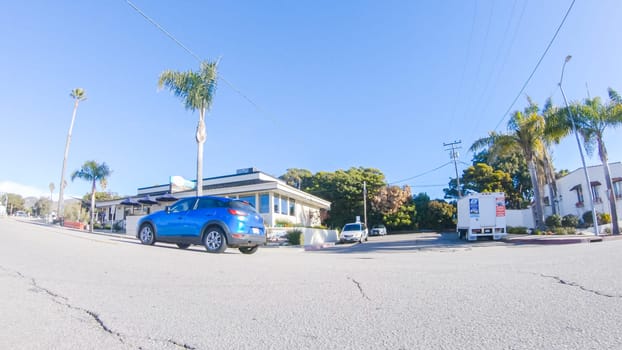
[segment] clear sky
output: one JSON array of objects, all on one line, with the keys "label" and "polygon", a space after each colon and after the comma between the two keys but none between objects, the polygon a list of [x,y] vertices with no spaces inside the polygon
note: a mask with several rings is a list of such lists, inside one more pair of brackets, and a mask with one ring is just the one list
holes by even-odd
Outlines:
[{"label": "clear sky", "polygon": [[[397,184],[409,184],[415,193],[424,192],[439,198],[455,170],[449,165],[430,171],[450,161],[443,143],[461,140],[459,172],[472,160],[469,145],[492,130],[504,131],[508,117],[504,115],[551,40],[572,0],[346,1],[132,1],[202,59],[220,59],[219,72],[235,89],[221,80],[207,122],[208,137],[205,146],[204,177],[227,175],[240,168],[254,167],[278,177],[289,168],[304,168],[314,172],[362,166],[381,169],[389,183],[429,173]],[[107,190],[123,195],[134,195],[137,188],[166,183],[172,174],[194,179],[196,172],[196,145],[194,134],[198,115],[185,110],[180,100],[157,87],[158,74],[167,69],[182,70],[197,69],[199,62],[136,12],[126,1],[60,1],[13,1],[0,4],[0,150],[0,191],[49,194],[48,183],[55,182],[57,194],[66,136],[74,106],[68,92],[77,87],[85,88],[88,98],[78,109],[68,161],[67,177],[87,160],[105,161],[113,170]],[[564,87],[569,100],[581,100],[588,95],[607,97],[607,86],[622,92],[621,0],[577,0],[558,36],[524,92],[541,105],[550,96],[556,104],[564,103],[557,86],[565,56],[573,55],[565,70]],[[573,170],[581,166],[576,140],[569,138],[553,149],[556,168]],[[611,161],[622,161],[621,129],[605,134]],[[88,184],[78,180],[69,183],[66,194],[81,196],[90,190]],[[511,110],[523,109],[527,102],[523,93]],[[588,165],[601,163],[596,154],[587,159]]]}]

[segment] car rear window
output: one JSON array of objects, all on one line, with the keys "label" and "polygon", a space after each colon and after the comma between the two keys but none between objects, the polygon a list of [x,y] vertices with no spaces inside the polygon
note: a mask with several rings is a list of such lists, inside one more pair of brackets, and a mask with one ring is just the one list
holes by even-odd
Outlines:
[{"label": "car rear window", "polygon": [[234,209],[238,209],[246,211],[253,213],[257,213],[255,209],[252,205],[247,202],[242,201],[238,200],[233,200],[229,202],[229,206]]}]

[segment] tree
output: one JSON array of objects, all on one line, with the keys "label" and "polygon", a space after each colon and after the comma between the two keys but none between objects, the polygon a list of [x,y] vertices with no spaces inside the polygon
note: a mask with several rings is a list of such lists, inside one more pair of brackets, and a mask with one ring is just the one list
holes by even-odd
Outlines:
[{"label": "tree", "polygon": [[49,183],[50,197],[50,201],[53,201],[53,194],[55,187],[54,183],[52,182]]},{"label": "tree", "polygon": [[58,217],[62,217],[63,213],[63,200],[64,190],[66,182],[64,176],[65,176],[66,164],[68,156],[72,133],[73,128],[78,107],[79,103],[87,99],[86,92],[81,88],[77,88],[71,91],[70,95],[74,100],[74,106],[70,125],[67,136],[62,167],[60,184],[59,187]]},{"label": "tree", "polygon": [[33,210],[33,214],[36,216],[45,216],[49,214],[50,212],[51,206],[51,202],[48,198],[41,197],[34,203]]},{"label": "tree", "polygon": [[86,181],[90,181],[92,183],[91,190],[91,198],[90,221],[89,229],[92,233],[95,222],[94,218],[95,210],[95,200],[96,186],[97,182],[104,184],[112,172],[106,163],[99,164],[94,161],[86,161],[79,170],[74,171],[71,176],[72,182],[76,177]]},{"label": "tree", "polygon": [[375,195],[370,198],[372,215],[376,220],[381,218],[384,223],[389,229],[396,230],[413,228],[415,213],[415,207],[412,198],[411,190],[409,186],[385,186],[379,188]]},{"label": "tree", "polygon": [[199,119],[195,136],[197,144],[197,185],[196,192],[197,196],[202,195],[203,187],[203,148],[207,135],[205,125],[205,115],[211,108],[217,83],[217,62],[206,62],[201,63],[200,71],[196,71],[179,72],[168,70],[161,73],[158,84],[160,89],[165,86],[176,96],[184,100],[185,108],[192,111],[199,110]]},{"label": "tree", "polygon": [[544,227],[544,217],[541,187],[538,179],[537,164],[538,160],[542,159],[543,150],[545,146],[543,139],[545,123],[544,117],[538,114],[538,106],[529,99],[529,106],[525,108],[523,112],[519,111],[514,112],[508,124],[509,134],[501,134],[494,132],[490,132],[489,136],[475,141],[469,150],[474,152],[488,146],[489,151],[492,158],[519,150],[524,157],[528,168],[533,190],[535,206],[535,219],[537,227]]},{"label": "tree", "polygon": [[599,97],[585,99],[583,104],[574,104],[573,108],[577,112],[576,117],[576,127],[581,136],[584,141],[584,147],[588,155],[592,155],[595,147],[597,147],[599,156],[604,170],[612,222],[612,234],[620,234],[619,228],[616,201],[608,161],[608,155],[604,139],[604,132],[609,128],[614,128],[622,125],[622,99],[618,93],[611,88],[608,88],[609,102],[603,103]]},{"label": "tree", "polygon": [[[305,191],[317,196],[325,199],[331,202],[331,207],[329,215],[325,220],[325,224],[332,227],[341,227],[346,223],[354,221],[356,216],[363,218],[364,214],[363,193],[363,182],[366,182],[368,198],[374,197],[380,188],[386,186],[384,175],[380,170],[372,168],[354,167],[346,171],[342,170],[338,170],[334,172],[318,172],[310,179],[310,186],[305,189]],[[370,217],[376,217],[377,214],[372,212]]]},{"label": "tree", "polygon": [[293,168],[289,168],[285,174],[280,176],[279,179],[283,180],[289,185],[298,189],[303,190],[311,186],[311,179],[313,175],[309,170],[303,169]]},{"label": "tree", "polygon": [[24,198],[20,195],[19,194],[7,193],[7,211],[8,215],[13,215],[16,211],[25,210],[25,203]]}]

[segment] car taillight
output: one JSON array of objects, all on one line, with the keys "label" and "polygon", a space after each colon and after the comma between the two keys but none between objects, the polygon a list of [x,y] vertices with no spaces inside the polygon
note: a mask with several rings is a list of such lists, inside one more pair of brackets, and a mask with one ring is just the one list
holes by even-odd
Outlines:
[{"label": "car taillight", "polygon": [[229,208],[228,211],[230,214],[240,216],[246,216],[249,214],[243,211],[238,210],[231,208]]}]

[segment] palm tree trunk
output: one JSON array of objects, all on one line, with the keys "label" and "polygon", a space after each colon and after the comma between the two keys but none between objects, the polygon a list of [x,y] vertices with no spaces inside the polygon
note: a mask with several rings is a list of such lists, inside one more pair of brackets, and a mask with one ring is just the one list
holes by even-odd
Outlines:
[{"label": "palm tree trunk", "polygon": [[198,147],[197,154],[197,179],[196,196],[202,196],[203,190],[203,148],[206,137],[205,123],[204,122],[205,108],[201,108],[199,111],[199,121],[197,127],[196,135],[196,139]]},{"label": "palm tree trunk", "polygon": [[95,222],[95,199],[96,183],[96,179],[94,179],[92,183],[91,201],[90,220],[89,228],[89,232],[93,233],[93,230]]},{"label": "palm tree trunk", "polygon": [[68,156],[69,148],[71,140],[72,132],[79,102],[78,100],[75,100],[73,112],[71,121],[69,129],[67,136],[62,167],[61,177],[59,189],[59,197],[58,210],[57,217],[59,218],[63,217],[63,203],[64,187],[65,179],[64,179],[66,168],[66,164]]},{"label": "palm tree trunk", "polygon": [[536,222],[535,223],[536,228],[544,228],[544,221],[543,208],[541,198],[540,188],[536,173],[535,165],[533,160],[527,162],[532,184],[533,189],[534,193],[534,201],[536,206],[534,216]]},{"label": "palm tree trunk", "polygon": [[606,148],[602,139],[599,136],[598,141],[599,153],[601,161],[603,166],[607,188],[607,196],[609,201],[612,226],[612,234],[619,235],[619,229],[616,200],[608,164],[608,156]]}]

